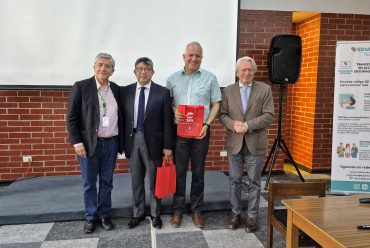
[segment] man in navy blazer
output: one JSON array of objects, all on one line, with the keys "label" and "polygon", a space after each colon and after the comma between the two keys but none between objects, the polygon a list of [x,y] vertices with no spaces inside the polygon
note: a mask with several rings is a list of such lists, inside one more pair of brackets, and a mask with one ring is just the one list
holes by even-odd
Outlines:
[{"label": "man in navy blazer", "polygon": [[[70,142],[74,147],[78,159],[80,163],[84,194],[85,215],[86,221],[84,228],[84,233],[92,233],[95,229],[96,224],[99,220],[104,230],[110,230],[114,228],[109,215],[111,208],[111,191],[113,187],[113,173],[115,168],[117,153],[122,153],[123,147],[121,143],[123,132],[121,122],[121,115],[119,103],[119,98],[120,90],[118,85],[109,81],[109,77],[113,74],[115,63],[111,55],[104,53],[100,53],[95,57],[94,69],[95,75],[91,78],[76,82],[72,88],[69,97],[68,105],[67,124]],[[96,185],[99,176],[99,190],[97,190]]]},{"label": "man in navy blazer", "polygon": [[155,197],[155,187],[156,169],[162,162],[163,156],[172,156],[172,142],[173,115],[169,90],[151,81],[154,72],[153,67],[153,63],[149,58],[143,57],[136,60],[134,72],[138,81],[121,89],[121,106],[124,118],[124,146],[125,154],[129,161],[132,178],[133,202],[133,217],[128,224],[128,228],[135,228],[145,217],[145,187],[144,178],[147,171],[148,175],[150,188],[150,213],[154,228],[162,228],[162,221],[160,217],[160,199]]}]

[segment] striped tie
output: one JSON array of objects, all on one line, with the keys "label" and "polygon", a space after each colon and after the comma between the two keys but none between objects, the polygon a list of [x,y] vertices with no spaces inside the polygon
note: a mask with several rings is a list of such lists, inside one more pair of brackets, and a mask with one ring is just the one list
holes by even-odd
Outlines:
[{"label": "striped tie", "polygon": [[247,87],[248,86],[243,86],[242,89],[242,93],[241,97],[243,110],[244,114],[246,112],[248,100]]}]

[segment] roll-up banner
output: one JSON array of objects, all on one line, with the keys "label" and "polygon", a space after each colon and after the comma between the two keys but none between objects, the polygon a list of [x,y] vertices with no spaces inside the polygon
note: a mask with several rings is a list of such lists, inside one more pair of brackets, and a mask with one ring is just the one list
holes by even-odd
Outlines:
[{"label": "roll-up banner", "polygon": [[331,190],[334,193],[370,193],[370,88],[369,84],[370,76],[370,41],[338,41],[336,49],[335,78],[333,117],[332,161]]}]

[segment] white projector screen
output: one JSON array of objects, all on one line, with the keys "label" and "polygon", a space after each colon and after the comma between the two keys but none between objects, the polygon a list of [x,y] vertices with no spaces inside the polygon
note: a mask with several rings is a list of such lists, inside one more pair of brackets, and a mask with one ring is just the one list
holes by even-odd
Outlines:
[{"label": "white projector screen", "polygon": [[234,82],[237,40],[238,1],[218,0],[119,0],[0,0],[0,83],[0,87],[26,87],[71,86],[76,81],[93,76],[93,62],[96,55],[102,51],[111,54],[116,62],[115,72],[110,79],[120,85],[127,85],[136,81],[133,71],[136,59],[145,55],[153,60],[155,73],[152,80],[163,85],[170,74],[182,68],[184,63],[182,57],[186,44],[192,41],[199,41],[203,47],[203,58],[202,67],[215,73],[222,87]]}]

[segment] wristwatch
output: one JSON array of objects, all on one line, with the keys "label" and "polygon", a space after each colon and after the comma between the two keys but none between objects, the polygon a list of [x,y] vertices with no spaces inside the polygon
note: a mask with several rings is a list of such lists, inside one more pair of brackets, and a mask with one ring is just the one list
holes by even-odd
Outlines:
[{"label": "wristwatch", "polygon": [[205,125],[207,125],[209,128],[211,125],[207,123],[203,123],[203,127]]}]

